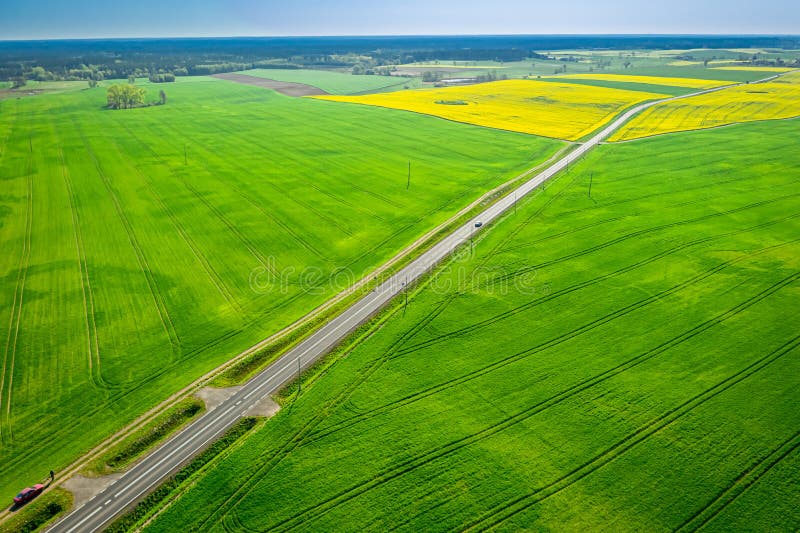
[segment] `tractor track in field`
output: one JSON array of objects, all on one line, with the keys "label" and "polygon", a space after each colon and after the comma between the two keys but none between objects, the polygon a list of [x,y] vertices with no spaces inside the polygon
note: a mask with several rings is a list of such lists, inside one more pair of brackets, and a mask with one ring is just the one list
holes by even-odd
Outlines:
[{"label": "tractor track in field", "polygon": [[33,156],[31,152],[28,158],[26,174],[26,194],[25,229],[11,309],[7,337],[5,347],[2,374],[0,378],[0,401],[3,405],[0,414],[0,438],[5,445],[12,444],[13,438],[10,417],[13,381],[13,375],[16,359],[16,351],[19,334],[23,300],[28,271],[30,264],[32,226],[33,222]]},{"label": "tractor track in field", "polygon": [[[191,142],[192,156],[199,155],[203,161],[200,165],[207,175],[217,181],[224,188],[230,188],[251,205],[258,207],[260,212],[272,222],[285,231],[302,247],[320,259],[325,260],[325,256],[317,247],[301,236],[287,223],[276,216],[263,209],[262,205],[248,195],[239,187],[228,181],[223,182],[217,177],[218,173],[213,171],[209,166],[208,150],[203,148],[202,144],[182,131],[177,130],[169,126],[170,131]],[[353,232],[348,228],[342,226],[338,220],[320,214],[316,208],[310,207],[309,210],[326,222],[336,227],[346,235],[352,236]],[[250,169],[237,164],[234,159],[228,159],[227,163],[242,175],[248,175],[252,173]],[[240,139],[242,143],[251,142],[250,138],[238,136],[235,132],[224,130],[227,139]],[[286,192],[282,189],[278,191],[282,197],[297,201],[291,196],[286,197]],[[236,180],[237,172],[230,175]],[[197,159],[193,158],[193,164]]]},{"label": "tractor track in field", "polygon": [[100,178],[104,185],[114,206],[119,219],[126,233],[137,260],[138,265],[145,278],[152,298],[164,330],[170,342],[171,354],[173,360],[179,357],[181,352],[181,343],[157,280],[153,274],[143,250],[138,240],[128,217],[110,180],[103,170],[102,166],[78,122],[73,116],[73,123],[76,130],[79,134]]},{"label": "tractor track in field", "polygon": [[732,482],[718,493],[715,498],[678,526],[675,530],[676,532],[685,531],[693,532],[700,529],[713,520],[730,505],[762,479],[768,472],[786,458],[800,449],[800,430],[779,445],[739,474]]},{"label": "tractor track in field", "polygon": [[[386,220],[370,210],[361,208],[351,201],[346,199],[340,195],[336,194],[329,190],[326,190],[318,185],[313,180],[307,179],[302,182],[303,184],[312,188],[322,195],[326,196],[342,206],[362,213],[383,223]],[[306,168],[308,164],[303,164],[308,158],[295,157],[292,153],[288,153],[283,155],[285,160],[291,162],[298,168]],[[256,146],[261,153],[266,153],[267,149],[266,145],[259,143],[254,139],[250,139],[250,143]]]},{"label": "tractor track in field", "polygon": [[[106,388],[110,390],[116,389],[120,391],[108,397],[106,401],[83,413],[69,423],[59,425],[59,429],[47,437],[39,440],[28,448],[28,451],[45,448],[54,444],[65,434],[70,432],[90,418],[110,405],[136,392],[163,375],[172,371],[183,361],[204,350],[208,349],[225,341],[240,333],[242,329],[236,329],[223,333],[205,344],[185,353],[171,364],[162,366],[160,370],[143,379],[130,389],[122,390],[117,386],[107,384]],[[0,467],[0,476],[4,475],[9,466]],[[254,317],[250,322],[256,322],[260,317]]]},{"label": "tractor track in field", "polygon": [[[482,530],[495,527],[516,515],[568,488],[584,478],[617,459],[636,446],[675,422],[696,408],[713,399],[794,351],[800,344],[800,335],[786,342],[777,349],[758,359],[739,371],[693,397],[659,417],[649,422],[590,460],[554,481],[531,492],[495,508],[479,520],[468,525],[465,530],[477,529]],[[798,273],[789,278],[799,279]],[[791,449],[798,448],[798,443]]]},{"label": "tractor track in field", "polygon": [[507,281],[526,272],[536,271],[542,268],[549,267],[563,262],[581,257],[612,246],[628,240],[663,230],[670,229],[708,220],[713,218],[726,216],[800,196],[800,193],[795,193],[757,202],[731,209],[680,221],[654,226],[629,233],[594,246],[534,265],[528,266],[495,278],[491,281],[496,282]]},{"label": "tractor track in field", "polygon": [[[142,181],[146,186],[151,196],[170,220],[174,229],[180,236],[197,260],[214,286],[231,308],[241,314],[242,310],[241,306],[229,289],[220,275],[180,221],[173,209],[166,203],[154,188],[151,179],[146,176],[135,162],[136,158],[132,157],[133,165]],[[148,151],[166,168],[170,168],[170,173],[175,176],[174,172],[152,148],[141,140],[123,121],[117,123],[141,146]],[[123,150],[117,141],[112,139],[118,153],[122,154]]]},{"label": "tractor track in field", "polygon": [[[256,202],[237,187],[227,183],[225,185],[233,190],[249,203],[259,210],[264,216],[268,217],[279,226],[288,232],[303,246],[322,260],[327,260],[320,251],[298,235],[285,223],[279,220],[265,211],[261,205]],[[393,231],[383,239],[371,247],[364,250],[361,253],[345,264],[343,268],[348,268],[356,264],[365,257],[373,253],[379,248],[412,227],[433,212],[437,212],[445,208],[447,204],[431,211],[420,217],[414,222],[401,226]],[[353,232],[348,229],[343,227],[339,222],[313,208],[308,208],[313,212],[342,231],[345,235],[353,236]],[[243,167],[239,167],[234,163],[231,164],[238,167],[242,173],[246,171]],[[286,191],[279,189],[282,196],[286,196]],[[251,138],[242,138],[243,141],[252,142]],[[227,132],[231,137],[235,137],[234,132]],[[208,173],[213,174],[205,165],[204,167]],[[335,271],[331,276],[335,276]],[[308,206],[300,206],[305,208]]]},{"label": "tractor track in field", "polygon": [[[353,235],[353,231],[342,225],[337,217],[329,215],[318,209],[309,202],[302,201],[297,198],[297,194],[279,185],[272,180],[264,180],[263,182],[279,193],[282,199],[291,201],[307,211],[312,212],[321,219],[337,228],[349,237]],[[334,200],[343,206],[351,208],[379,221],[386,222],[383,218],[370,211],[355,205],[339,196],[328,191],[324,191],[310,180],[305,180],[303,184],[311,187]],[[229,139],[238,139],[242,142],[238,146],[248,145],[255,146],[262,153],[270,153],[270,146],[259,143],[251,136],[247,136],[233,130],[218,126],[219,130],[225,133],[225,137]],[[237,169],[241,175],[247,175],[252,173],[251,169],[241,165],[233,160],[228,160],[229,164]],[[242,195],[253,205],[260,205],[245,194],[237,187],[237,192]],[[297,162],[299,167],[300,160],[284,154],[285,157],[290,158]],[[319,250],[315,248],[312,252],[319,256]],[[304,241],[306,246],[310,244]]]},{"label": "tractor track in field", "polygon": [[[227,513],[232,510],[241,497],[260,481],[261,477],[267,474],[294,450],[302,444],[304,438],[325,419],[330,412],[346,402],[354,392],[376,372],[387,361],[387,357],[380,357],[369,362],[356,380],[351,383],[335,397],[330,400],[307,422],[278,448],[264,455],[248,476],[231,495],[222,502],[198,527],[202,529],[211,524],[217,524],[224,519]],[[398,338],[391,346],[388,351],[401,344],[406,337],[412,337],[443,311],[446,306],[443,302],[413,327]]]},{"label": "tractor track in field", "polygon": [[[108,386],[118,392],[108,397],[105,402],[98,404],[67,423],[59,424],[59,428],[46,437],[30,444],[26,450],[30,452],[50,447],[56,444],[77,427],[84,425],[86,421],[115,403],[135,393],[163,375],[174,371],[183,361],[190,359],[198,352],[218,345],[239,333],[238,329],[221,335],[212,341],[191,351],[184,353],[180,359],[162,367],[157,371],[136,383],[134,387],[123,390],[118,387]],[[12,465],[6,464],[0,467],[0,477],[4,475]]]},{"label": "tractor track in field", "polygon": [[[511,240],[520,233],[543,212],[548,207],[564,196],[579,176],[575,175],[569,183],[553,196],[549,198],[542,206],[529,216],[522,223],[517,225],[509,235],[496,245],[481,263],[483,265],[505,244]],[[748,229],[751,230],[759,227],[771,225],[794,217],[800,214],[790,216],[780,220],[759,225]],[[443,307],[439,308],[440,313],[456,295],[452,295],[443,302]],[[668,254],[659,254],[651,260],[656,260]],[[642,265],[640,261],[639,263],[632,265],[630,269],[637,268]],[[731,232],[731,233],[720,235],[719,237],[735,234],[740,232]],[[397,351],[399,351],[399,347],[393,350],[395,357]],[[589,282],[597,282],[602,281],[600,278]],[[674,249],[667,252],[671,253],[678,250]],[[557,297],[559,293],[555,293],[551,296]],[[542,303],[542,301],[536,301],[535,305]],[[709,239],[702,239],[703,243]],[[576,290],[583,287],[575,287]]]},{"label": "tractor track in field", "polygon": [[[378,192],[371,190],[361,186],[354,180],[346,181],[347,185],[382,202],[395,209],[401,209],[406,208],[404,204]],[[384,150],[386,146],[378,146],[378,144],[370,141],[369,137],[358,135],[357,140],[361,146],[370,146],[380,152]],[[324,133],[333,137],[342,135],[342,130],[331,127],[323,127],[317,123],[316,128],[320,134]],[[320,172],[324,177],[328,177],[327,173]],[[356,139],[356,137],[351,135],[350,138]],[[403,137],[398,134],[397,137]]]},{"label": "tractor track in field", "polygon": [[[557,220],[574,215],[584,214],[592,210],[639,202],[645,200],[676,195],[676,191],[648,194],[626,199],[600,203],[595,205],[590,205],[580,209],[565,211],[550,215],[552,220]],[[583,226],[578,226],[562,232],[531,241],[498,250],[497,254],[534,247],[535,245],[553,238],[572,234],[584,229],[591,228],[595,224],[588,224]],[[597,224],[604,224],[647,213],[651,211],[640,211],[594,222]],[[670,208],[701,204],[708,201],[709,197],[702,197],[678,203],[672,203]],[[750,177],[737,177],[713,182],[713,186],[741,182],[747,182]],[[709,183],[693,187],[683,187],[678,193],[690,192],[708,189]],[[727,198],[729,195],[716,195],[714,199]],[[738,196],[741,193],[733,193]]]},{"label": "tractor track in field", "polygon": [[[573,285],[554,292],[536,300],[533,300],[489,318],[455,330],[450,331],[405,348],[399,353],[403,355],[421,349],[425,349],[439,343],[477,331],[485,327],[490,326],[503,319],[509,318],[550,301],[627,273],[662,259],[680,251],[720,239],[771,226],[800,217],[800,212],[769,222],[760,224],[739,230],[701,238],[676,245],[647,258],[635,262],[611,272]],[[735,262],[761,252],[756,252],[752,254],[746,254],[733,261]],[[789,241],[776,246],[783,246],[797,241]],[[775,247],[770,247],[762,250],[767,250]]]},{"label": "tractor track in field", "polygon": [[59,143],[57,152],[70,209],[75,244],[81,283],[84,318],[86,328],[87,342],[88,367],[93,385],[101,389],[108,388],[102,377],[98,329],[97,330],[94,296],[91,285],[88,262],[86,256],[77,199],[68,167],[65,161],[62,148]]},{"label": "tractor track in field", "polygon": [[[401,476],[429,463],[450,455],[459,450],[515,425],[520,422],[565,401],[573,396],[647,361],[724,321],[755,304],[800,278],[800,271],[736,306],[728,311],[685,332],[640,355],[626,361],[598,375],[583,381],[561,392],[474,434],[466,436],[388,467],[371,479],[345,490],[270,527],[276,530],[291,528],[297,521],[309,519],[308,514],[320,507],[326,507],[324,512],[379,485]],[[364,374],[321,410],[299,431],[290,440],[293,446],[286,446],[270,454],[269,460],[263,467],[252,472],[214,513],[200,525],[200,529],[211,529],[210,525],[219,524],[226,514],[281,460],[293,450],[309,442],[304,436],[313,436],[312,430],[334,409],[348,400],[352,393],[382,366],[405,340],[414,336],[445,309],[450,300],[446,298],[418,323],[398,338],[386,352],[386,356],[373,360]]]},{"label": "tractor track in field", "polygon": [[[205,272],[207,277],[215,287],[220,295],[226,301],[230,308],[242,315],[243,311],[241,305],[231,292],[220,275],[180,221],[173,209],[168,206],[163,200],[153,187],[151,182],[148,179],[145,183],[148,191],[157,204],[169,219],[174,229],[178,234],[192,253]],[[141,177],[145,176],[137,169]]]},{"label": "tractor track in field", "polygon": [[[284,531],[318,518],[332,509],[393,480],[510,428],[531,417],[562,402],[578,393],[644,362],[729,319],[800,279],[800,272],[795,272],[746,301],[668,341],[630,361],[618,366],[601,379],[583,386],[557,400],[543,402],[525,409],[483,429],[387,467],[370,479],[353,485],[326,499],[270,526],[272,531]],[[598,456],[550,484],[504,505],[466,528],[473,529],[490,519],[494,520],[489,528],[545,498],[540,498],[533,502],[527,501],[548,489],[547,497],[551,496],[613,460],[695,408],[787,354],[800,344],[799,335],[779,349],[761,358],[747,367],[641,427]],[[501,520],[495,516],[501,512],[505,513]],[[512,506],[521,507],[513,509],[509,515]]]},{"label": "tractor track in field", "polygon": [[[664,298],[677,293],[721,272],[729,267],[742,261],[791,243],[784,243],[753,252],[722,263],[679,284],[595,319],[568,332],[469,372],[399,399],[359,413],[310,435],[303,445],[308,445],[335,433],[389,412],[399,409],[464,383],[478,379],[492,372],[564,343],[626,315],[644,308]],[[390,356],[392,359],[420,349],[413,346],[405,351],[399,350]],[[587,379],[594,380],[603,376],[605,372]],[[580,382],[567,391],[584,383]],[[792,243],[800,242],[799,238]],[[662,257],[667,254],[658,254]]]},{"label": "tractor track in field", "polygon": [[212,213],[218,220],[222,222],[229,232],[239,240],[256,260],[260,266],[274,275],[276,275],[275,267],[271,263],[269,259],[263,255],[256,245],[241,231],[228,218],[224,213],[186,180],[182,179],[183,186]]},{"label": "tractor track in field", "polygon": [[[264,180],[263,183],[278,193],[283,200],[290,201],[300,207],[307,212],[313,213],[321,220],[337,228],[347,235],[352,236],[353,232],[348,228],[341,224],[337,217],[331,216],[317,208],[310,202],[302,201],[298,199],[296,193],[279,185],[273,180]],[[243,136],[234,131],[219,127],[219,130],[224,133],[227,138],[234,139],[240,139],[243,144],[245,143],[256,147],[268,154],[271,147],[255,143],[252,137]],[[233,159],[229,159],[225,161],[242,175],[247,175],[251,173],[251,169],[239,164]],[[196,150],[197,148],[196,143],[192,143]],[[370,212],[365,214],[371,216]]]},{"label": "tractor track in field", "polygon": [[[285,307],[302,296],[300,292],[273,305],[259,307],[259,312],[245,319],[238,329],[227,332],[221,335],[226,338],[239,333],[247,326],[251,326],[265,317]],[[230,184],[219,182],[222,186],[232,189],[242,198],[279,226],[284,228],[298,239],[298,243],[306,247],[310,252],[320,256],[320,252],[306,241],[300,239],[289,226],[267,212],[256,202],[237,187]],[[204,197],[189,184],[186,178],[169,166],[163,158],[150,147],[148,147],[149,151],[166,167],[170,168],[171,174],[183,183],[187,190],[195,195],[202,203],[208,207],[214,216],[217,209],[210,201],[206,202]],[[213,340],[208,344],[197,347],[192,353],[197,353],[217,343]],[[274,265],[269,262],[265,266],[272,274],[276,274]],[[221,219],[217,217],[228,229],[233,223],[225,218]],[[208,167],[202,166],[210,177],[216,176]],[[132,135],[136,137],[123,122],[119,124]],[[242,305],[242,312],[247,313],[244,305]],[[246,248],[248,244],[239,239]],[[235,238],[237,230],[232,233]],[[259,257],[254,255],[254,258],[258,261]],[[255,243],[250,243],[255,248]],[[181,133],[174,130],[175,133]]]}]

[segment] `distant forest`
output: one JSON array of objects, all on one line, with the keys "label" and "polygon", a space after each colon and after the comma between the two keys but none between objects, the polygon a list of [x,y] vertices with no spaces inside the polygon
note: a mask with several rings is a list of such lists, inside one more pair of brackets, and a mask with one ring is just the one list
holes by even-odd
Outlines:
[{"label": "distant forest", "polygon": [[130,77],[154,77],[163,81],[170,76],[202,75],[258,68],[358,67],[359,71],[366,74],[388,73],[388,66],[416,61],[447,60],[479,61],[483,60],[516,61],[540,57],[537,52],[549,50],[743,48],[800,49],[800,36],[491,36],[401,37],[386,37],[230,38],[172,39],[57,40],[49,41],[0,41],[0,80],[28,79],[41,81],[123,79]]}]

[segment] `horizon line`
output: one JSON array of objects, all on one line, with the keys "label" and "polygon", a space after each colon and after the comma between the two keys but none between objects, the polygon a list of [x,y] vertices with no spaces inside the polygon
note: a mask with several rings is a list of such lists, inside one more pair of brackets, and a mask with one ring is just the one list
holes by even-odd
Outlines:
[{"label": "horizon line", "polygon": [[25,42],[82,41],[119,41],[142,40],[200,40],[245,39],[269,39],[316,38],[320,39],[331,38],[357,38],[361,39],[378,38],[471,37],[621,37],[759,37],[777,38],[781,37],[800,38],[800,34],[780,33],[596,33],[588,32],[586,33],[556,33],[552,34],[502,33],[462,33],[378,34],[306,34],[264,35],[173,35],[151,36],[118,36],[78,37],[40,37],[5,39],[0,38],[0,43]]}]

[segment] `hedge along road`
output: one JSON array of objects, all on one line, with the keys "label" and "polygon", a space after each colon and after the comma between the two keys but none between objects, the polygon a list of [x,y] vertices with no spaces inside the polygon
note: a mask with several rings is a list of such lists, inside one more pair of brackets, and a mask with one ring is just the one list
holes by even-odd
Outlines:
[{"label": "hedge along road", "polygon": [[[404,291],[406,287],[422,277],[462,245],[469,242],[490,223],[514,207],[516,200],[529,194],[607,138],[635,115],[650,107],[661,103],[719,91],[740,84],[735,84],[689,94],[645,103],[628,110],[580,146],[517,188],[515,194],[507,195],[460,227],[349,307],[248,382],[245,386],[219,406],[205,414],[134,466],[122,477],[92,499],[53,526],[50,531],[60,533],[97,532],[145,495],[230,428],[260,400],[278,390],[334,348],[347,336],[383,308],[391,299]],[[761,81],[776,78],[772,76]]]}]

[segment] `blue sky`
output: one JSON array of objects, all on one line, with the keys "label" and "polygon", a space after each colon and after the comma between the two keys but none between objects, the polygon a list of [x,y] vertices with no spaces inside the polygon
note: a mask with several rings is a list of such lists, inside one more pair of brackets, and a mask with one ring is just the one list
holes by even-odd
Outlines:
[{"label": "blue sky", "polygon": [[594,0],[495,0],[483,2],[468,0],[396,0],[389,2],[350,0],[139,0],[132,2],[112,2],[96,0],[0,0],[0,39],[111,37],[206,36],[460,34],[699,33],[800,34],[800,0]]}]

